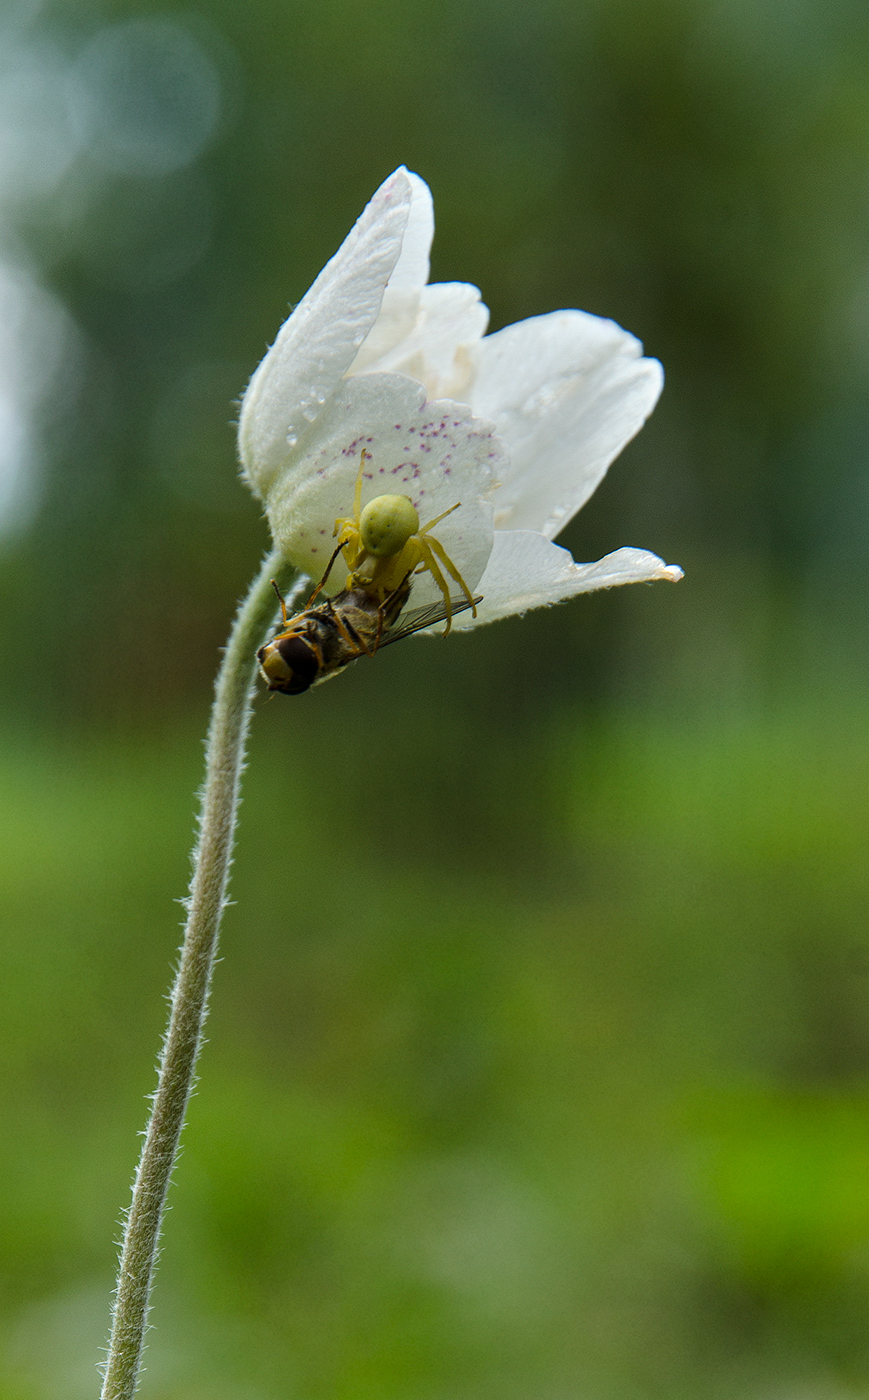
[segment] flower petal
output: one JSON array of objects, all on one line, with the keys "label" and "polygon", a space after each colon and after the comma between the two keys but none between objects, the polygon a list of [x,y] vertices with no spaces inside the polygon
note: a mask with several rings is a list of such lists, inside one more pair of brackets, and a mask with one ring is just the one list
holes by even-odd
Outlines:
[{"label": "flower petal", "polygon": [[[333,549],[333,532],[336,518],[352,516],[355,487],[363,449],[366,454],[363,476],[362,506],[380,494],[408,494],[416,507],[423,527],[441,512],[462,505],[432,531],[473,591],[484,571],[493,545],[492,509],[487,497],[506,460],[492,425],[474,418],[467,406],[448,402],[426,402],[423,387],[405,376],[378,374],[357,376],[344,380],[320,416],[315,438],[298,452],[291,468],[284,472],[265,502],[275,543],[296,566],[316,579],[322,575]],[[436,601],[440,593],[428,574],[414,580],[414,604]],[[340,559],[329,578],[329,592],[342,587],[347,574]]]},{"label": "flower petal", "polygon": [[434,216],[432,196],[428,186],[417,174],[405,171],[412,188],[412,200],[399,258],[389,279],[378,316],[350,367],[349,373],[367,372],[377,360],[379,368],[396,368],[392,365],[380,365],[379,360],[403,340],[413,329],[417,318],[420,299],[429,277],[429,254],[434,232]]},{"label": "flower petal", "polygon": [[484,339],[472,352],[478,370],[470,398],[474,412],[493,419],[510,452],[511,466],[495,499],[497,529],[534,529],[551,539],[586,502],[603,477],[610,463],[640,428],[656,403],[664,378],[658,361],[642,358],[641,342],[614,323],[574,309],[525,320]]},{"label": "flower petal", "polygon": [[580,593],[631,583],[661,580],[679,581],[683,570],[666,564],[654,554],[634,548],[622,548],[594,563],[576,565],[568,551],[552,543],[535,531],[496,531],[491,558],[477,589],[483,596],[476,621],[468,613],[456,619],[454,626],[468,628],[569,598]]},{"label": "flower petal", "polygon": [[264,498],[274,480],[321,413],[322,408],[353,361],[356,353],[378,316],[388,280],[399,260],[416,187],[407,172],[401,167],[380,187],[348,236],[280,330],[277,339],[253,375],[242,402],[239,429],[239,447],[243,472],[255,492]]},{"label": "flower petal", "polygon": [[[479,290],[468,283],[441,283],[424,287],[421,292],[415,323],[400,342],[367,366],[369,370],[403,373],[422,383],[431,398],[448,398],[467,403],[474,369],[468,348],[484,336],[489,318],[488,308],[482,303]],[[366,343],[351,372],[367,347]]]}]

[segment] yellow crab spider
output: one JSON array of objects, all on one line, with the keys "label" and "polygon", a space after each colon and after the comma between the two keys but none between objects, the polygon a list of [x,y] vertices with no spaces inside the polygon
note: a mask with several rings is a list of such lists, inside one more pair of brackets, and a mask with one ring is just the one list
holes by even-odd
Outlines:
[{"label": "yellow crab spider", "polygon": [[421,527],[418,514],[409,496],[387,494],[376,497],[361,508],[364,465],[368,454],[363,450],[356,484],[352,518],[337,518],[333,534],[338,540],[336,552],[342,552],[348,569],[347,589],[361,588],[381,602],[394,593],[412,573],[430,572],[443,596],[446,624],[444,635],[450,631],[452,614],[449,586],[443,570],[458,584],[476,617],[476,608],[473,596],[457,568],[440,543],[428,532],[462,503],[457,503]]}]

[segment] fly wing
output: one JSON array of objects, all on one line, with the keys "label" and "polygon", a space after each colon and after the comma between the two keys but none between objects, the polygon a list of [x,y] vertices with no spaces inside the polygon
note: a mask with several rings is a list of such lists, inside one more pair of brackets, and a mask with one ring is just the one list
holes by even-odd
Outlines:
[{"label": "fly wing", "polygon": [[[441,601],[402,613],[394,626],[387,631],[381,639],[378,648],[391,644],[446,619],[447,613],[445,602]],[[451,615],[456,615],[468,610],[472,605],[464,596],[451,600]],[[474,606],[482,601],[482,594],[473,599]]]}]

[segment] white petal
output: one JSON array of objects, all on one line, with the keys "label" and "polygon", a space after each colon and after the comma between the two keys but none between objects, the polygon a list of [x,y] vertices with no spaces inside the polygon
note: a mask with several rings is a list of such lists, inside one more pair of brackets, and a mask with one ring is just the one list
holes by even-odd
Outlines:
[{"label": "white petal", "polygon": [[[492,548],[492,509],[486,497],[504,465],[503,449],[490,424],[474,418],[467,406],[448,402],[426,402],[422,386],[403,376],[379,374],[352,377],[343,381],[318,421],[316,435],[278,480],[266,503],[274,541],[295,565],[314,578],[321,577],[332,551],[335,519],[352,516],[354,493],[363,448],[367,454],[363,476],[362,506],[380,494],[408,494],[416,507],[423,527],[436,516],[461,502],[461,506],[432,531],[461,572],[470,590],[477,587]],[[414,603],[419,606],[440,596],[429,575],[414,581]],[[339,560],[329,581],[329,591],[343,586],[347,572]]]},{"label": "white petal", "polygon": [[[405,171],[412,187],[412,200],[399,258],[389,279],[379,314],[354,360],[349,372],[358,373],[368,370],[411,332],[417,319],[420,298],[429,276],[429,254],[434,232],[434,216],[432,196],[426,183],[416,174]],[[391,368],[395,366],[382,366],[378,363],[377,368]]]},{"label": "white petal", "polygon": [[430,268],[429,255],[434,233],[434,215],[432,195],[427,183],[418,175],[400,167],[411,184],[411,208],[402,242],[401,254],[389,279],[388,290],[399,294],[418,294],[428,282]]},{"label": "white petal", "polygon": [[537,532],[523,531],[496,531],[490,560],[476,591],[484,596],[476,620],[466,613],[455,620],[454,626],[468,628],[566,599],[580,593],[631,583],[661,580],[678,581],[683,573],[677,566],[668,566],[654,554],[634,548],[622,548],[594,563],[576,565],[568,551],[550,542]]},{"label": "white petal", "polygon": [[474,369],[468,347],[484,337],[489,317],[488,308],[482,303],[479,290],[470,284],[445,283],[426,286],[420,295],[416,322],[400,342],[367,367],[372,370],[403,373],[423,384],[430,398],[450,398],[467,403]]},{"label": "white petal", "polygon": [[591,496],[611,462],[642,425],[657,401],[664,377],[656,360],[643,359],[641,343],[613,322],[570,309],[527,320],[487,337],[473,350],[477,374],[470,400],[475,412],[493,419],[509,450],[512,464],[495,499],[497,529],[534,529],[551,539]]},{"label": "white petal", "polygon": [[415,186],[403,168],[395,172],[376,193],[344,242],[282,327],[275,342],[253,376],[242,402],[239,429],[239,448],[244,473],[255,492],[264,497],[293,449],[301,443],[349,366],[378,316],[387,282],[399,259]]}]

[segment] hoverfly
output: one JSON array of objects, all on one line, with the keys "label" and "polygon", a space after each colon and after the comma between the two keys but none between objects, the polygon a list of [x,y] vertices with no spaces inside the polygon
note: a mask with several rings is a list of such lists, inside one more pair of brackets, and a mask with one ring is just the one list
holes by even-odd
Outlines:
[{"label": "hoverfly", "polygon": [[[333,535],[339,540],[326,569],[303,611],[288,619],[285,601],[274,583],[281,608],[283,629],[256,653],[268,690],[297,695],[335,674],[362,655],[373,656],[378,649],[445,619],[448,634],[453,616],[470,608],[476,617],[476,605],[482,597],[474,597],[445,549],[429,531],[459,507],[459,502],[422,526],[410,497],[401,495],[380,495],[361,508],[365,461],[372,455],[363,448],[356,484],[352,517],[336,519]],[[429,572],[443,595],[440,602],[412,610],[396,625],[410,597],[413,574]],[[346,588],[314,607],[340,554],[348,571]],[[452,599],[445,572],[461,587],[463,597]]]},{"label": "hoverfly", "polygon": [[396,625],[410,596],[411,580],[409,576],[381,603],[362,588],[347,588],[316,606],[311,606],[322,585],[318,586],[305,609],[289,619],[285,602],[275,584],[282,611],[282,630],[256,653],[268,690],[293,695],[300,694],[338,673],[350,663],[364,655],[373,656],[377,650],[474,606],[482,598],[450,600],[449,607],[442,601],[412,610],[401,618],[401,625]]}]

